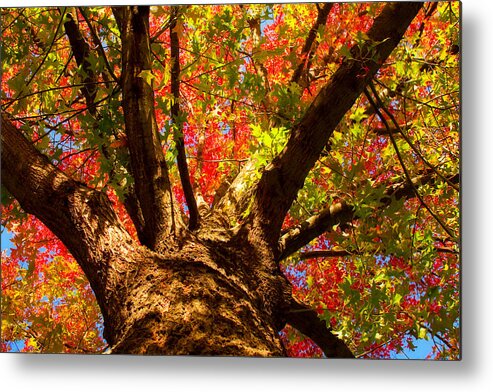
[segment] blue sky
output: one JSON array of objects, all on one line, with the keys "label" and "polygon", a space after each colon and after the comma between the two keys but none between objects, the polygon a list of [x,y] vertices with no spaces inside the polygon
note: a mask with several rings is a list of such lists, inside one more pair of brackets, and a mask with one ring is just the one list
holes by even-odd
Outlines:
[{"label": "blue sky", "polygon": [[13,236],[12,233],[2,226],[1,231],[1,251],[6,250],[8,255],[9,253],[10,255],[10,250],[13,246],[11,240]]}]

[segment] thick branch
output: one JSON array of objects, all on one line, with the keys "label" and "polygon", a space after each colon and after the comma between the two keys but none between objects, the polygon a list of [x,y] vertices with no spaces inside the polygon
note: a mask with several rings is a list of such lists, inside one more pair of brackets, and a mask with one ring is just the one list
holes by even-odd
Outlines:
[{"label": "thick branch", "polygon": [[197,228],[199,215],[196,201],[190,180],[190,176],[186,157],[182,121],[180,117],[180,71],[179,42],[178,33],[176,30],[177,24],[177,20],[179,16],[179,8],[176,6],[171,9],[170,35],[171,55],[172,66],[171,71],[171,90],[174,100],[171,109],[171,114],[174,124],[174,138],[177,150],[177,164],[181,182],[189,212],[189,220],[188,224],[190,231]]},{"label": "thick branch", "polygon": [[87,187],[83,184],[72,179],[57,168],[29,142],[13,124],[2,114],[1,125],[1,167],[2,183],[20,204],[24,211],[35,216],[49,228],[65,245],[80,265],[91,285],[104,315],[111,310],[106,308],[104,300],[107,296],[108,277],[120,256],[136,245],[116,215],[106,194]]},{"label": "thick branch", "polygon": [[[345,225],[358,218],[353,207],[342,201],[325,208],[317,214],[291,229],[281,237],[279,244],[280,248],[280,253],[278,260],[284,259],[292,254],[325,232],[329,231],[335,225]],[[411,183],[407,181],[401,182],[388,186],[383,196],[380,200],[381,208],[385,208],[394,200],[398,200],[404,198],[410,198],[415,196],[414,188],[427,184],[431,185],[438,179],[430,172],[412,178]],[[449,182],[455,184],[459,183],[460,176],[457,174],[446,178]]]},{"label": "thick branch", "polygon": [[97,75],[89,60],[90,49],[88,44],[85,40],[71,14],[67,13],[67,20],[64,24],[65,31],[68,37],[77,65],[83,70],[86,75],[82,82],[86,85],[81,89],[85,99],[89,112],[95,116],[96,108],[93,104],[96,96],[97,88]]},{"label": "thick branch", "polygon": [[154,109],[154,94],[152,86],[152,65],[149,35],[149,7],[142,7],[133,6],[113,8],[114,15],[121,29],[122,49],[122,76],[124,120],[130,156],[131,170],[135,183],[135,189],[144,221],[143,244],[154,250],[170,235],[174,232],[179,222],[178,217],[174,213],[173,200],[167,166],[160,142],[157,127]]},{"label": "thick branch", "polygon": [[[317,258],[334,257],[338,257],[355,256],[353,255],[361,256],[364,254],[360,252],[351,252],[343,249],[337,250],[320,250],[301,252],[299,255],[300,260],[310,259]],[[458,252],[457,250],[449,247],[435,247],[435,251],[438,253],[457,254]],[[421,251],[418,247],[417,251]]]},{"label": "thick branch", "polygon": [[224,215],[225,216],[238,217],[246,208],[252,194],[252,189],[247,185],[249,180],[254,177],[258,169],[255,161],[251,158],[241,170],[234,178],[225,177],[225,180],[217,190],[213,207],[214,211]]},{"label": "thick branch", "polygon": [[144,231],[145,226],[145,222],[143,217],[141,208],[138,200],[136,196],[134,186],[129,186],[127,192],[124,197],[124,205],[133,223],[137,233],[138,238],[141,243],[145,243],[146,239]]},{"label": "thick branch", "polygon": [[327,358],[354,358],[354,356],[344,341],[335,336],[327,326],[325,322],[321,320],[315,310],[293,299],[292,298],[290,310],[286,314],[287,323],[314,341],[324,353]]},{"label": "thick branch", "polygon": [[[383,207],[388,206],[391,202],[393,197],[397,200],[404,198],[410,198],[415,196],[414,188],[428,184],[432,186],[440,179],[433,171],[429,170],[424,173],[413,178],[412,178],[410,182],[406,180],[388,186],[383,197],[380,201]],[[443,179],[446,183],[456,185],[460,182],[460,174],[454,174]]]},{"label": "thick branch", "polygon": [[[96,119],[93,125],[94,130],[101,138],[103,136],[99,128],[99,120],[100,116],[97,115],[97,107],[93,102],[98,85],[98,76],[88,60],[90,52],[90,48],[80,31],[71,14],[68,14],[68,21],[64,23],[65,30],[70,42],[72,50],[78,66],[88,75],[81,90],[86,100],[88,110]],[[143,232],[145,226],[140,207],[139,201],[136,196],[133,186],[125,198],[125,206],[136,228],[140,240],[142,241],[146,238]],[[116,82],[120,82],[113,72],[106,57],[102,44],[82,6],[78,8],[84,18],[90,30],[96,45],[99,56],[104,60],[108,71]],[[104,157],[111,163],[111,160],[107,145],[103,143],[100,147]],[[112,168],[109,173],[110,180],[114,175],[114,169]],[[126,168],[130,171],[130,167]]]},{"label": "thick branch", "polygon": [[346,205],[343,201],[332,205],[324,209],[319,213],[311,217],[299,225],[293,228],[280,238],[280,250],[279,260],[286,258],[334,226],[344,224],[349,222],[355,218],[353,207]]},{"label": "thick branch", "polygon": [[286,147],[265,169],[255,191],[255,201],[252,209],[254,227],[273,243],[277,241],[283,220],[298,192],[303,186],[305,178],[319,157],[337,125],[352,105],[379,68],[399,42],[408,26],[421,8],[422,3],[401,2],[387,4],[367,33],[368,39],[365,43],[355,45],[351,50],[352,58],[346,59],[333,76],[328,84],[322,89],[292,133]]}]

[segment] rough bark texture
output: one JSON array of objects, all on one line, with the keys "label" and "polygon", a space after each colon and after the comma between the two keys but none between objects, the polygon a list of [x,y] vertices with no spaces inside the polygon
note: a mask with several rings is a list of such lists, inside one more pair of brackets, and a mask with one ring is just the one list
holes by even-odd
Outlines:
[{"label": "rough bark texture", "polygon": [[111,324],[113,309],[110,304],[113,295],[118,295],[111,288],[114,283],[112,274],[117,265],[123,262],[122,257],[139,247],[123,227],[106,195],[73,180],[55,167],[26,140],[11,122],[2,115],[1,130],[2,151],[1,164],[2,182],[26,212],[34,215],[44,223],[65,245],[79,263],[94,291],[105,320]]},{"label": "rough bark texture", "polygon": [[232,355],[255,356],[282,356],[284,352],[270,314],[262,307],[256,292],[239,281],[239,277],[229,274],[214,261],[215,257],[225,257],[223,253],[195,243],[190,243],[187,247],[168,256],[149,254],[143,259],[135,260],[134,269],[126,272],[127,283],[120,306],[123,310],[112,345],[112,353],[121,353],[183,355]]}]

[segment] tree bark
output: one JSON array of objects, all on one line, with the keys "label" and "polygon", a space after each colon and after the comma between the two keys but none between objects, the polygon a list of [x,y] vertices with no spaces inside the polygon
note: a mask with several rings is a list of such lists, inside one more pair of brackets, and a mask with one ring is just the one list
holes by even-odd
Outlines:
[{"label": "tree bark", "polygon": [[125,229],[116,214],[106,194],[90,188],[79,182],[73,180],[49,162],[47,158],[38,151],[3,114],[2,116],[1,127],[1,142],[2,146],[1,165],[2,183],[17,200],[25,212],[35,215],[43,223],[62,241],[80,265],[94,292],[106,322],[112,319],[114,310],[111,306],[112,296],[117,294],[113,287],[118,283],[113,273],[129,254],[139,247]]},{"label": "tree bark", "polygon": [[270,314],[262,307],[257,294],[250,286],[241,282],[237,276],[229,274],[218,266],[214,259],[217,252],[196,243],[190,243],[186,248],[169,255],[157,255],[150,252],[139,259],[134,259],[133,268],[125,272],[127,283],[120,291],[120,299],[116,306],[122,310],[121,322],[115,322],[114,336],[111,341],[112,353],[185,355],[278,356],[284,356],[283,348],[279,339],[276,326]]},{"label": "tree bark", "polygon": [[76,60],[77,65],[83,69],[86,75],[83,81],[85,85],[81,90],[85,98],[88,110],[92,115],[95,115],[97,109],[93,106],[97,91],[97,76],[89,61],[90,50],[89,46],[80,32],[78,27],[71,14],[69,12],[66,17],[67,20],[64,24],[65,31],[69,39],[73,54]]}]

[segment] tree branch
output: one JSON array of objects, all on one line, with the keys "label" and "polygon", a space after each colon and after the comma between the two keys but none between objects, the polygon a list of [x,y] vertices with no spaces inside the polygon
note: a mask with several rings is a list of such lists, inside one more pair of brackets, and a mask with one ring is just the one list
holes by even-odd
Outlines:
[{"label": "tree branch", "polygon": [[[310,259],[314,258],[337,257],[343,257],[356,255],[360,256],[364,254],[360,252],[351,252],[343,249],[337,250],[320,250],[301,252],[299,255],[300,260]],[[456,254],[459,252],[453,248],[447,247],[435,247],[435,251],[438,253]],[[418,247],[417,251],[421,250]]]},{"label": "tree branch", "polygon": [[134,187],[130,185],[127,192],[124,197],[124,201],[123,201],[125,208],[129,215],[133,223],[137,233],[138,238],[141,243],[145,243],[146,239],[144,230],[145,226],[145,223],[139,201],[137,198]]},{"label": "tree branch", "polygon": [[204,163],[203,153],[205,141],[205,133],[204,129],[201,129],[198,134],[197,149],[197,156],[193,158],[197,159],[197,166],[195,174],[194,183],[195,195],[197,202],[197,207],[200,215],[204,216],[210,212],[210,206],[205,200],[201,190],[200,184],[197,183],[197,176],[201,176],[203,172],[203,161]]},{"label": "tree branch", "polygon": [[355,218],[353,207],[343,202],[339,202],[325,208],[320,212],[298,225],[289,230],[286,234],[281,237],[280,242],[280,251],[278,260],[282,260],[289,256],[301,248],[320,235],[327,231],[332,227],[339,224],[340,225],[350,222]]},{"label": "tree branch", "polygon": [[255,174],[258,170],[254,160],[250,159],[243,167],[239,173],[232,178],[226,177],[225,180],[217,190],[214,199],[213,208],[214,212],[231,217],[238,217],[247,207],[250,198],[252,194],[252,189],[247,186],[248,180],[255,176]]},{"label": "tree branch", "polygon": [[183,191],[189,212],[189,220],[188,225],[190,230],[196,229],[198,225],[199,214],[196,201],[190,180],[190,176],[186,157],[182,121],[180,118],[180,75],[179,39],[176,29],[179,16],[179,6],[173,6],[171,10],[170,25],[169,24],[170,35],[171,57],[172,66],[171,71],[171,90],[174,100],[171,109],[171,116],[173,120],[173,130],[174,138],[177,150],[177,164]]},{"label": "tree branch", "polygon": [[296,69],[291,79],[292,83],[300,84],[300,80],[303,74],[307,75],[311,65],[311,61],[316,50],[318,46],[318,42],[315,39],[318,33],[319,26],[325,26],[330,11],[334,3],[324,3],[322,7],[318,7],[318,15],[316,20],[309,32],[301,52],[301,58],[302,60]]},{"label": "tree branch", "polygon": [[106,194],[90,188],[72,179],[57,168],[29,142],[3,113],[1,123],[1,169],[2,183],[16,199],[26,213],[33,214],[59,238],[71,253],[81,267],[90,283],[105,317],[110,312],[104,300],[107,296],[108,277],[121,254],[127,252],[136,246],[130,235],[119,220]]},{"label": "tree branch", "polygon": [[152,249],[157,249],[172,234],[182,225],[179,215],[175,211],[168,172],[158,133],[154,109],[154,92],[152,86],[152,65],[149,34],[149,7],[126,6],[113,8],[113,12],[120,28],[122,44],[122,71],[123,107],[126,133],[130,156],[131,172],[135,182],[135,189],[144,220],[143,239],[143,244]]},{"label": "tree branch", "polygon": [[89,61],[89,57],[90,49],[88,44],[85,40],[71,14],[69,12],[66,16],[67,20],[64,24],[65,32],[68,37],[77,65],[84,71],[86,75],[83,80],[84,86],[81,90],[84,96],[89,111],[92,115],[96,115],[96,108],[93,104],[96,96],[97,88],[97,75],[90,62]]},{"label": "tree branch", "polygon": [[[338,225],[345,225],[358,218],[352,206],[348,205],[343,201],[341,201],[325,208],[317,214],[288,230],[281,238],[279,242],[279,255],[278,260],[283,260],[325,232],[330,231],[333,226]],[[380,200],[381,208],[386,208],[393,200],[398,200],[415,196],[414,188],[428,184],[432,184],[438,179],[430,171],[415,177],[409,182],[406,180],[388,186],[383,196]],[[458,184],[460,176],[457,174],[447,178],[448,182]]]},{"label": "tree branch", "polygon": [[106,69],[114,81],[119,84],[119,79],[114,73],[113,69],[110,65],[104,50],[103,46],[95,29],[87,15],[83,7],[78,7],[79,12],[80,12],[89,28],[94,42],[96,46],[96,50],[98,51],[99,55],[103,60],[105,64]]},{"label": "tree branch", "polygon": [[314,341],[324,353],[327,358],[354,358],[354,355],[344,341],[335,336],[325,322],[320,319],[316,311],[292,298],[290,310],[286,313],[287,323]]},{"label": "tree branch", "polygon": [[[77,63],[88,76],[84,81],[82,92],[85,97],[88,111],[94,116],[96,120],[93,125],[94,131],[103,137],[99,124],[100,117],[97,112],[97,107],[94,103],[94,99],[98,85],[98,76],[88,60],[90,48],[80,31],[71,14],[69,14],[69,20],[64,24],[65,30],[70,42],[73,53]],[[140,241],[146,241],[146,237],[144,233],[145,224],[143,219],[139,201],[135,193],[134,187],[132,187],[125,197],[124,204],[134,224]],[[99,55],[104,61],[107,69],[114,81],[120,84],[120,81],[113,72],[104,52],[101,42],[82,6],[78,8],[88,25],[96,45]],[[103,143],[100,147],[103,155],[111,163],[110,155],[107,145]],[[114,168],[112,167],[109,173],[110,181],[114,175]],[[127,166],[129,172],[132,170]]]},{"label": "tree branch", "polygon": [[289,141],[284,149],[264,170],[261,178],[255,190],[255,196],[252,211],[252,219],[254,230],[259,231],[272,246],[276,245],[283,220],[298,192],[303,186],[305,178],[319,157],[337,125],[350,108],[383,63],[400,41],[405,31],[422,6],[422,3],[400,2],[386,5],[367,33],[368,39],[365,43],[355,45],[351,50],[352,58],[346,58],[328,83],[319,93],[297,126],[292,130]]}]

